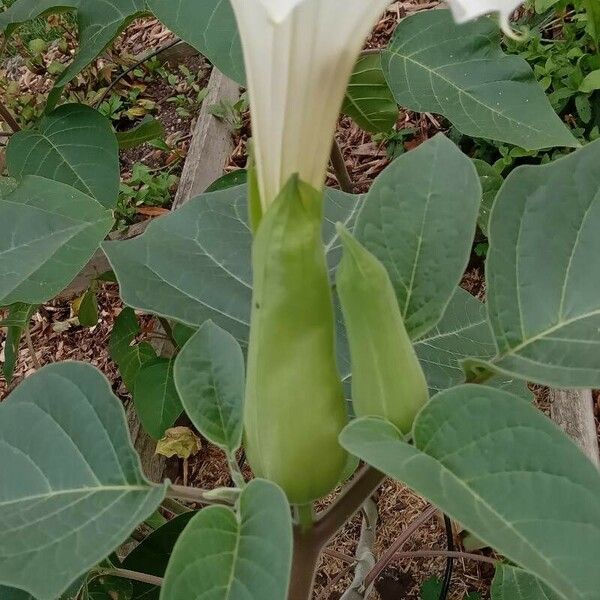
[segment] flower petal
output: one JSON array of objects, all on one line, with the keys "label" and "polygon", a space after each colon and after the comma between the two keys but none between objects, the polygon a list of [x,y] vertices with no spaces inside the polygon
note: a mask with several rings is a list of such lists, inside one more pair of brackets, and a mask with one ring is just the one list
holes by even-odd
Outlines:
[{"label": "flower petal", "polygon": [[335,128],[350,75],[366,38],[374,23],[390,0],[280,0],[283,9],[274,11],[278,0],[231,0],[236,16],[244,50],[253,128],[254,147],[261,198],[264,209],[275,198],[290,176],[297,173],[302,180],[318,189],[323,186]]},{"label": "flower petal", "polygon": [[507,21],[512,12],[519,6],[524,3],[524,0],[446,0],[454,16],[455,20],[459,23],[463,23],[491,13],[498,13],[503,21]]}]

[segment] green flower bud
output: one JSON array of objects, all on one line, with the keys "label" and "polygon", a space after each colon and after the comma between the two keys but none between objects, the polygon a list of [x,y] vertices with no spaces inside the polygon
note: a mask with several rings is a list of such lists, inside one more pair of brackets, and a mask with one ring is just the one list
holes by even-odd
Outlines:
[{"label": "green flower bud", "polygon": [[254,289],[248,357],[246,398],[244,420],[246,453],[255,475],[275,481],[286,493],[291,504],[305,504],[325,495],[337,485],[346,465],[346,454],[338,442],[338,437],[348,420],[342,386],[335,359],[334,320],[332,297],[321,234],[322,218],[322,194],[293,177],[263,216],[253,244]]},{"label": "green flower bud", "polygon": [[341,303],[350,348],[352,368],[352,399],[355,412],[358,416],[378,416],[388,420],[406,434],[411,430],[415,417],[428,400],[428,387],[420,364],[406,330],[391,281],[385,268],[380,261],[360,244],[345,228],[337,226],[343,243],[344,253],[336,275],[337,290]]}]

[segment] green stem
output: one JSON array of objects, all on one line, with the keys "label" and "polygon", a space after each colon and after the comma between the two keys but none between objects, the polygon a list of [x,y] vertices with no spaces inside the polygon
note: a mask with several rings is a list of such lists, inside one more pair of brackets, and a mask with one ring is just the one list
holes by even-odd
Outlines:
[{"label": "green stem", "polygon": [[220,499],[216,500],[207,495],[207,490],[202,489],[176,485],[171,485],[167,492],[167,498],[172,498],[205,505],[217,504],[224,505],[222,504],[231,505],[231,503],[224,501],[226,500]]},{"label": "green stem", "polygon": [[350,194],[354,193],[354,187],[340,147],[336,139],[334,139],[331,155],[331,163],[332,167],[341,189],[345,192]]},{"label": "green stem", "polygon": [[310,530],[314,523],[314,512],[312,502],[307,504],[299,505],[295,505],[295,509],[297,522],[302,532],[306,532]]},{"label": "green stem", "polygon": [[231,477],[235,486],[241,489],[245,487],[246,483],[235,456],[226,451],[228,466],[230,471]]},{"label": "green stem", "polygon": [[163,582],[163,578],[143,573],[141,573],[124,569],[107,569],[102,571],[102,574],[106,576],[110,576],[122,578],[158,586],[162,586]]}]

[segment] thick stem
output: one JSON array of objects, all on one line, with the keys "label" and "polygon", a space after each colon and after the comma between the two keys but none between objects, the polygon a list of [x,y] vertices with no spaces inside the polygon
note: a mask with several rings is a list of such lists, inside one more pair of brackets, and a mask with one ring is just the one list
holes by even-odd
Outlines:
[{"label": "thick stem", "polygon": [[366,499],[370,497],[382,482],[385,476],[373,467],[365,466],[357,477],[344,489],[336,502],[320,515],[314,529],[315,535],[322,545],[326,544],[362,506]]},{"label": "thick stem", "polygon": [[354,193],[354,187],[349,173],[340,147],[336,139],[334,139],[331,156],[331,163],[332,167],[341,189],[345,192],[350,193]]},{"label": "thick stem", "polygon": [[314,534],[314,530],[302,531],[300,527],[296,527],[294,533],[294,540],[293,561],[288,600],[309,600],[311,599],[318,562],[322,549],[322,545]]}]

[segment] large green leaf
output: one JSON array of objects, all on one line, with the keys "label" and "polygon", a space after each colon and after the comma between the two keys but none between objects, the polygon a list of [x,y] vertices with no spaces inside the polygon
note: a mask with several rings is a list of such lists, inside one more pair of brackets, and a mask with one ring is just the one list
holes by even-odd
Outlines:
[{"label": "large green leaf", "polygon": [[[492,358],[495,354],[495,347],[484,304],[463,289],[457,288],[440,322],[424,336],[415,343],[415,348],[425,374],[432,394],[464,383],[465,378],[462,362],[470,357],[485,360]],[[491,379],[487,384],[510,392],[532,401],[532,395],[524,382],[512,377],[500,374]]]},{"label": "large green leaf", "polygon": [[386,267],[395,289],[408,332],[412,339],[419,338],[439,321],[463,274],[469,259],[481,197],[481,187],[473,164],[455,145],[441,134],[394,161],[377,179],[369,192],[356,224],[355,235]]},{"label": "large green leaf", "polygon": [[243,407],[245,380],[244,359],[242,350],[234,337],[216,325],[211,321],[207,321],[184,346],[175,361],[175,383],[185,410],[195,426],[208,440],[230,453],[234,453],[241,444],[243,421]]},{"label": "large green leaf", "polygon": [[109,350],[111,358],[117,365],[123,381],[128,390],[133,394],[137,377],[142,366],[153,360],[158,356],[149,342],[134,343],[135,339],[141,332],[134,310],[126,307],[119,315],[114,323],[109,342]]},{"label": "large green leaf", "polygon": [[144,430],[154,439],[159,440],[165,435],[166,430],[173,426],[183,410],[175,385],[173,373],[174,359],[156,358],[141,365],[136,377],[133,396],[136,409]]},{"label": "large green leaf", "polygon": [[0,29],[9,36],[17,26],[39,16],[69,10],[76,10],[80,38],[78,51],[70,65],[62,74],[56,84],[58,88],[64,86],[74,78],[100,54],[120,32],[137,16],[145,10],[145,0],[104,0],[100,2],[96,0],[18,0],[9,8],[0,14]]},{"label": "large green leaf", "polygon": [[41,120],[36,128],[19,132],[12,137],[7,148],[7,168],[12,177],[19,179],[26,175],[37,175],[67,184],[83,192],[108,208],[112,208],[116,205],[119,188],[120,175],[118,143],[108,120],[91,108],[77,103],[62,106]]},{"label": "large green leaf", "polygon": [[[238,186],[219,191],[205,194],[187,203],[174,213],[153,221],[143,235],[133,240],[104,243],[104,249],[118,278],[123,299],[130,306],[177,320],[188,325],[197,326],[210,319],[230,333],[243,344],[247,343],[249,326],[252,290],[252,282],[250,258],[252,234],[247,222],[247,186]],[[342,221],[351,228],[364,198],[329,189],[326,196],[324,234],[329,263],[333,267],[339,260],[341,250],[334,222]]]},{"label": "large green leaf", "polygon": [[501,34],[495,21],[485,18],[463,25],[457,25],[448,10],[422,11],[402,21],[397,28],[389,46],[383,53],[383,69],[391,89],[400,105],[411,110],[444,114],[463,134],[506,142],[531,150],[555,146],[576,147],[578,143],[553,110],[543,90],[537,83],[530,67],[524,59],[503,53],[500,46]]},{"label": "large green leaf", "polygon": [[0,200],[0,306],[21,302],[39,304],[55,296],[67,286],[85,265],[110,230],[114,221],[112,212],[106,209],[95,200],[70,186],[37,176],[27,175],[14,192]]},{"label": "large green leaf", "polygon": [[292,527],[290,511],[285,494],[273,483],[258,479],[249,483],[240,496],[239,505],[239,516],[226,507],[212,506],[201,511],[194,517],[177,542],[165,574],[165,579],[160,596],[161,600],[188,600],[192,597],[219,600],[285,600],[287,596],[292,554]]},{"label": "large green leaf", "polygon": [[492,361],[498,369],[525,379],[559,387],[600,387],[600,297],[598,285],[600,278],[600,238],[598,232],[600,222],[600,140],[548,165],[519,168],[510,175],[496,199],[490,225],[490,250],[487,263],[488,301],[490,318],[498,348],[498,357]]},{"label": "large green leaf", "polygon": [[536,577],[526,571],[519,568],[504,564],[498,564],[491,588],[491,600],[559,600],[560,596],[557,595]]},{"label": "large green leaf", "polygon": [[[148,536],[127,555],[122,564],[123,568],[160,577],[163,577],[175,543],[191,519],[196,513],[191,511],[178,516],[156,530]],[[131,600],[159,600],[160,587],[140,582],[133,582],[133,591]]]},{"label": "large green leaf", "polygon": [[245,81],[243,54],[235,17],[229,0],[203,0],[199,2],[195,0],[147,0],[148,6],[155,16],[171,30],[209,59],[219,70],[232,79],[243,85]]},{"label": "large green leaf", "polygon": [[373,133],[390,132],[395,124],[399,114],[399,109],[389,88],[381,67],[381,53],[362,55],[358,61],[350,80],[344,101],[342,111],[349,116],[364,130]]},{"label": "large green leaf", "polygon": [[154,512],[164,497],[164,487],[151,485],[143,476],[138,458],[130,442],[124,411],[120,401],[113,395],[107,379],[92,366],[80,363],[58,363],[44,368],[28,378],[0,405],[0,583],[25,590],[40,600],[55,600],[77,578],[106,557],[112,550],[124,541],[135,527]]},{"label": "large green leaf", "polygon": [[480,539],[543,580],[567,600],[591,600],[597,597],[600,581],[597,557],[600,552],[600,473],[569,437],[532,405],[505,392],[479,385],[465,385],[437,394],[418,416],[413,429],[414,446],[408,444],[394,426],[380,419],[360,419],[350,424],[341,435],[341,443],[347,450],[390,476],[403,482],[427,498]]}]

